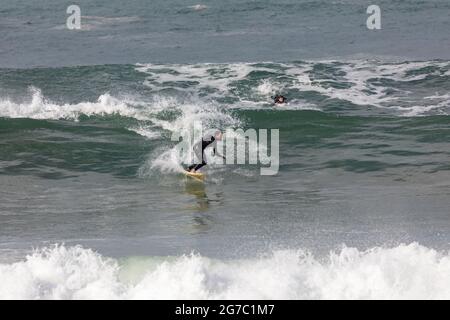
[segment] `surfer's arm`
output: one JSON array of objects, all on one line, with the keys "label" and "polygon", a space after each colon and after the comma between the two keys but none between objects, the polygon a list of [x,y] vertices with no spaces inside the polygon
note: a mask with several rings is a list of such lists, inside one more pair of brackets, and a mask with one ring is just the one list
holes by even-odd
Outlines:
[{"label": "surfer's arm", "polygon": [[227,159],[217,151],[216,147],[215,146],[213,149],[213,154],[216,156],[218,156],[224,159],[225,160]]}]

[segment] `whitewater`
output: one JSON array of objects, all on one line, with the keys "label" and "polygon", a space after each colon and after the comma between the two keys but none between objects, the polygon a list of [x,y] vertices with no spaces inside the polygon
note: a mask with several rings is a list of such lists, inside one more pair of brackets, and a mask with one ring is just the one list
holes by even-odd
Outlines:
[{"label": "whitewater", "polygon": [[[334,60],[320,61],[164,64],[147,63],[56,68],[0,69],[0,268],[0,299],[448,299],[450,226],[448,218],[449,164],[449,62],[441,60],[418,61]],[[171,138],[174,133],[190,130],[196,122],[202,122],[206,129],[280,128],[280,172],[269,179],[260,176],[258,166],[221,165],[211,162],[205,169],[205,184],[194,184],[180,174],[184,167]],[[289,103],[282,108],[273,106],[270,97],[275,91],[289,95]]]},{"label": "whitewater", "polygon": [[424,247],[416,243],[389,248],[376,247],[365,251],[345,247],[319,260],[309,252],[301,250],[278,250],[259,258],[225,261],[210,259],[194,253],[178,257],[132,257],[120,260],[105,257],[91,250],[80,247],[57,246],[36,250],[22,261],[9,264],[0,264],[1,299],[448,299],[450,295],[448,284],[450,280],[450,255]]}]

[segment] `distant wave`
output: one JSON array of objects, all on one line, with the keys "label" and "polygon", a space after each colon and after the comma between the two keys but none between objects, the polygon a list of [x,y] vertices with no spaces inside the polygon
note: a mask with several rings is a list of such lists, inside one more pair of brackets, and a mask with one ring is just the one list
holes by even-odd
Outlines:
[{"label": "distant wave", "polygon": [[188,7],[196,11],[202,11],[207,9],[208,7],[208,6],[201,4],[195,4],[197,5],[190,6]]},{"label": "distant wave", "polygon": [[[75,119],[79,114],[107,114],[116,113],[141,120],[148,119],[148,113],[168,106],[160,101],[170,101],[168,109],[175,104],[216,105],[223,109],[282,110],[312,110],[343,115],[372,115],[413,116],[448,115],[450,111],[449,86],[450,61],[402,62],[398,63],[371,60],[331,61],[304,61],[285,63],[264,62],[252,63],[239,63],[163,64],[137,64],[133,66],[99,66],[83,67],[83,72],[87,72],[87,79],[97,80],[102,88],[98,93],[98,102],[83,101],[83,94],[77,86],[73,89],[79,93],[77,99],[67,98],[71,103],[54,103],[42,95],[39,88],[31,87],[32,100],[28,103],[18,103],[16,99],[0,96],[0,116],[9,117],[24,117],[44,119],[71,118]],[[114,87],[130,95],[118,97],[105,91],[104,76],[105,72],[113,78],[123,72],[129,74],[128,82],[114,81]],[[30,70],[30,74],[38,74],[45,80],[47,76],[49,82],[55,81],[55,74],[63,79],[70,79],[72,73],[78,69],[65,68],[65,69]],[[273,105],[271,96],[281,92],[288,97],[288,103],[281,108]],[[12,73],[4,69],[0,69],[0,73],[6,72],[8,80],[4,80],[7,88],[9,80],[14,81],[16,72],[18,81],[23,81],[23,71],[17,70]],[[61,97],[63,102],[68,92],[60,94],[56,90],[52,94]],[[33,80],[25,77],[23,92]],[[139,93],[127,92],[131,82]],[[62,88],[72,87],[73,83],[68,82],[57,85]],[[15,93],[22,99],[25,93]],[[77,81],[86,81],[80,77]]]},{"label": "distant wave", "polygon": [[[230,107],[243,108],[259,108],[270,103],[272,94],[284,92],[295,102],[288,105],[284,109],[298,109],[327,110],[323,106],[327,101],[336,105],[332,110],[347,109],[339,106],[340,102],[357,107],[373,107],[382,112],[388,112],[399,115],[408,116],[438,114],[448,114],[449,101],[446,97],[450,63],[445,61],[402,62],[398,63],[372,60],[358,60],[342,61],[330,60],[328,61],[306,61],[290,63],[277,63],[269,62],[216,64],[212,63],[192,64],[136,64],[136,70],[149,75],[143,84],[155,92],[159,92],[170,89],[180,92],[188,92],[206,96],[210,99],[221,100],[226,99]],[[430,91],[430,84],[437,93],[432,100],[428,99],[422,93]]]},{"label": "distant wave", "polygon": [[390,248],[375,248],[365,251],[344,247],[340,252],[331,252],[326,259],[318,259],[304,250],[285,250],[271,252],[261,258],[224,261],[211,259],[194,254],[179,257],[157,258],[130,258],[120,261],[105,257],[87,248],[58,246],[38,250],[19,262],[0,265],[0,299],[7,299],[450,299],[450,255],[413,243]]}]

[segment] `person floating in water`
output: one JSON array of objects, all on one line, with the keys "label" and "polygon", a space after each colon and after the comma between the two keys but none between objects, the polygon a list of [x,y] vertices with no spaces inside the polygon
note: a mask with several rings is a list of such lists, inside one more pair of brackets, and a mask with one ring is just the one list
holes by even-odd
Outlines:
[{"label": "person floating in water", "polygon": [[271,98],[275,99],[274,100],[274,103],[277,104],[283,104],[287,102],[286,96],[285,98],[283,95],[277,95]]},{"label": "person floating in water", "polygon": [[[221,157],[225,160],[227,159],[222,155],[217,152],[217,141],[221,141],[223,136],[222,131],[218,130],[213,134],[209,134],[204,136],[201,141],[196,143],[193,148],[197,161],[197,162],[188,167],[187,171],[194,173],[195,172],[204,166],[207,165],[206,160],[205,154],[204,152],[207,147],[213,147],[213,154],[217,156]],[[201,163],[198,163],[198,160],[201,160]]]}]

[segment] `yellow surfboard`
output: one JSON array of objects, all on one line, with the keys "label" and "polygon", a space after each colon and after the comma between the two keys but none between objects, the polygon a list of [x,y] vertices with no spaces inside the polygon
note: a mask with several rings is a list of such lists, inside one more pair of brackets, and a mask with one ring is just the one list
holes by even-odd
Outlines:
[{"label": "yellow surfboard", "polygon": [[197,173],[199,172],[194,173],[186,171],[184,171],[184,174],[188,177],[190,177],[197,180],[202,181],[203,181],[203,180],[205,176],[203,173]]}]

